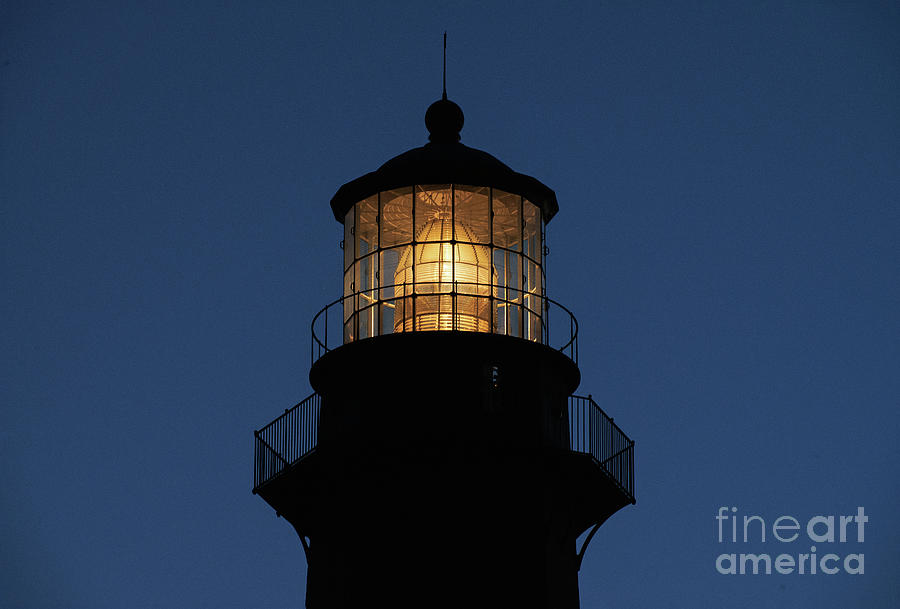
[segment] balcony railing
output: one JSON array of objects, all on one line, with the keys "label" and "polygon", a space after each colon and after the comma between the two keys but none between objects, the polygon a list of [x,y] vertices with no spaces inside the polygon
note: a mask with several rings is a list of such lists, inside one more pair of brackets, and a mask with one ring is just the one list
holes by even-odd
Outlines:
[{"label": "balcony railing", "polygon": [[290,467],[315,450],[317,444],[318,426],[321,404],[321,395],[314,393],[293,407],[285,410],[283,414],[263,428],[255,432],[254,479],[254,490]]},{"label": "balcony railing", "polygon": [[[408,317],[400,326],[413,325],[404,331],[429,331],[435,328],[417,329],[416,318],[416,302],[441,302],[440,329],[464,330],[464,321],[476,317],[490,329],[490,333],[518,337],[548,345],[564,353],[577,364],[578,360],[578,320],[565,306],[543,295],[506,286],[447,281],[439,282],[418,281],[412,284],[398,284],[356,292],[341,297],[321,309],[314,317],[311,326],[311,360],[314,364],[322,355],[338,346],[360,339],[395,333],[395,321]],[[551,324],[555,330],[551,341]]]},{"label": "balcony railing", "polygon": [[[634,444],[591,397],[570,396],[568,408],[569,422],[569,450],[590,455],[595,463],[600,466],[634,504]],[[316,449],[321,405],[321,395],[314,393],[304,400],[255,433],[254,490],[299,462]]]},{"label": "balcony railing", "polygon": [[595,402],[590,395],[588,397],[576,396],[569,396],[569,446],[572,451],[591,455],[595,462],[603,468],[634,504],[634,443]]}]

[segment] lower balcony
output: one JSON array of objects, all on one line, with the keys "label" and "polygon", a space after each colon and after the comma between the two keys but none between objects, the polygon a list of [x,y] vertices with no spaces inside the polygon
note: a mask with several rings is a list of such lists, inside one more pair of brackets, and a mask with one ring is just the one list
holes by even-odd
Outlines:
[{"label": "lower balcony", "polygon": [[[619,492],[624,504],[634,503],[634,443],[590,396],[573,396],[568,398],[568,452],[575,456],[581,455],[589,467],[600,472]],[[253,492],[257,493],[268,484],[315,454],[318,441],[318,432],[322,403],[321,396],[314,393],[253,434],[255,441]]]}]

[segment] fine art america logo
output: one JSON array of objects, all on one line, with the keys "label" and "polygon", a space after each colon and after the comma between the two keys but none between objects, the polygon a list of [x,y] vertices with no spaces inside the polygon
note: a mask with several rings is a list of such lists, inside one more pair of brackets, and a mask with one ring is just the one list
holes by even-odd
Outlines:
[{"label": "fine art america logo", "polygon": [[[769,521],[758,515],[738,515],[738,507],[719,507],[717,515],[718,543],[733,546],[737,544],[767,544],[776,548],[774,553],[727,552],[719,554],[715,562],[718,573],[726,575],[767,574],[831,575],[841,572],[856,575],[864,575],[864,555],[861,551],[848,554],[848,550],[860,550],[865,538],[865,525],[869,519],[862,507],[858,507],[855,515],[815,515],[803,521],[786,514]],[[745,545],[738,549],[750,548]]]}]

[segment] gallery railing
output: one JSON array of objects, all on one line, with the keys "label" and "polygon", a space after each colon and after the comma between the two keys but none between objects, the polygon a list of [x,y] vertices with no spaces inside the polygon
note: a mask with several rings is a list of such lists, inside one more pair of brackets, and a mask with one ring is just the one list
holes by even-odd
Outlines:
[{"label": "gallery railing", "polygon": [[[594,401],[592,397],[570,396],[568,409],[569,425],[569,449],[574,452],[588,454],[616,483],[629,499],[634,503],[634,443]],[[301,460],[316,449],[321,405],[321,395],[314,393],[255,433],[254,490]]]},{"label": "gallery railing", "polygon": [[[313,363],[333,348],[360,339],[406,331],[430,331],[435,328],[422,329],[417,320],[417,303],[430,304],[429,316],[440,316],[440,329],[463,330],[465,323],[475,319],[492,333],[518,337],[548,345],[564,353],[577,364],[578,358],[578,323],[574,315],[563,305],[541,294],[505,286],[445,281],[440,282],[420,282],[377,287],[345,295],[322,308],[314,317],[311,326],[311,359]],[[551,325],[554,329],[553,344],[550,333]],[[433,310],[437,301],[439,310]]]},{"label": "gallery railing", "polygon": [[321,403],[321,395],[314,393],[296,405],[285,411],[282,415],[255,433],[254,478],[254,490],[265,482],[271,479],[316,449]]},{"label": "gallery railing", "polygon": [[569,396],[569,436],[570,450],[591,455],[595,462],[603,468],[634,504],[634,443],[595,402],[590,395],[586,397]]}]

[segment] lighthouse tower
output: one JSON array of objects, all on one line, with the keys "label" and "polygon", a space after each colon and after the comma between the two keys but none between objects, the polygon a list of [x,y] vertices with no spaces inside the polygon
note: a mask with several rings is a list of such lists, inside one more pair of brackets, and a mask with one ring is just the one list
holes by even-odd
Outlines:
[{"label": "lighthouse tower", "polygon": [[296,530],[307,558],[306,605],[309,609],[371,607],[496,607],[578,609],[578,568],[596,529],[621,507],[634,503],[633,443],[591,398],[573,395],[580,383],[576,317],[546,295],[546,227],[559,209],[555,193],[535,178],[515,172],[490,154],[462,145],[463,111],[446,96],[429,107],[425,116],[430,142],[389,160],[378,169],[343,185],[330,201],[334,217],[343,227],[343,295],[320,311],[312,322],[312,365],[309,376],[314,393],[255,433],[254,491]]}]

